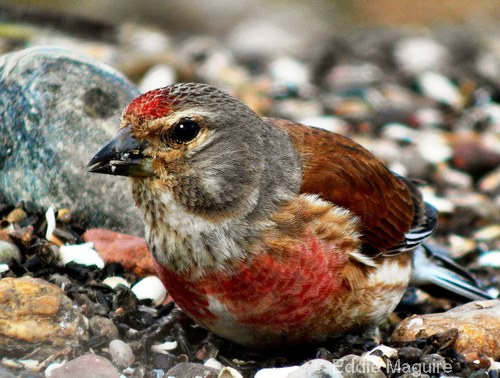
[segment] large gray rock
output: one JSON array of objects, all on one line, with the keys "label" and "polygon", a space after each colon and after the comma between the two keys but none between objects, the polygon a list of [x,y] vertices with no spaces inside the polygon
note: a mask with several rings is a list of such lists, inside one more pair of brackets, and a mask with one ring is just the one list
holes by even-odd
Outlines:
[{"label": "large gray rock", "polygon": [[27,208],[69,207],[79,221],[88,226],[108,228],[134,234],[142,234],[142,221],[132,201],[127,179],[88,173],[86,166],[89,160],[116,132],[122,110],[139,92],[129,81],[112,69],[90,58],[81,56],[59,48],[45,47],[28,49],[0,57],[0,201],[12,203],[22,200],[27,201]]}]

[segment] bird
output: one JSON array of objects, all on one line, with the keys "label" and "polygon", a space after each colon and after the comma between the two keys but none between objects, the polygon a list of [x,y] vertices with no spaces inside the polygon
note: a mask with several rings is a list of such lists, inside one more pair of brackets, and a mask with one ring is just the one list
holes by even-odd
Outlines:
[{"label": "bird", "polygon": [[[144,219],[146,240],[158,275],[176,304],[201,326],[230,341],[255,349],[285,348],[298,345],[322,343],[342,334],[370,332],[386,319],[399,303],[416,267],[412,252],[420,249],[418,261],[428,260],[433,251],[421,247],[437,228],[437,210],[423,199],[421,192],[413,181],[390,171],[381,160],[356,142],[339,134],[281,119],[261,117],[233,96],[208,84],[198,83],[179,83],[147,92],[134,99],[124,110],[117,135],[92,158],[88,165],[90,172],[130,177],[132,196]],[[435,270],[438,276],[447,269]],[[447,286],[455,286],[442,279]],[[474,295],[487,295],[480,291]]]}]

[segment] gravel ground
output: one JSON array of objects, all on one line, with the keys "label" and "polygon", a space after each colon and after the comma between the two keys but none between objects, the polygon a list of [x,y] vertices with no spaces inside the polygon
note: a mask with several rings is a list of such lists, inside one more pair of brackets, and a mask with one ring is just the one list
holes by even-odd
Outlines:
[{"label": "gravel ground", "polygon": [[[126,25],[114,30],[119,37],[111,40],[84,39],[47,29],[41,34],[28,29],[25,34],[5,33],[0,38],[2,52],[40,44],[55,43],[88,53],[124,72],[144,90],[178,81],[204,81],[234,93],[260,114],[291,119],[335,131],[353,138],[382,158],[393,171],[421,180],[426,198],[440,210],[440,226],[431,241],[446,248],[453,259],[473,273],[492,296],[499,294],[500,211],[500,35],[453,27],[421,32],[382,28],[366,31],[352,31],[325,38],[315,46],[313,56],[303,60],[304,51],[295,56],[255,51],[242,41],[231,44],[203,36],[176,38],[160,31],[136,25]],[[128,367],[118,366],[124,375],[134,377],[160,377],[173,366],[183,362],[203,363],[212,358],[248,377],[263,368],[301,365],[310,359],[321,358],[331,361],[350,354],[363,355],[381,343],[396,350],[396,356],[380,355],[387,361],[404,360],[424,366],[430,356],[439,356],[454,367],[452,375],[462,377],[498,377],[499,372],[484,355],[474,364],[449,347],[447,335],[400,345],[392,344],[389,338],[396,325],[407,316],[445,311],[461,303],[455,299],[436,291],[411,288],[391,317],[382,325],[380,338],[345,336],[323,346],[292,351],[262,353],[248,350],[218,338],[196,325],[171,303],[154,306],[150,300],[140,300],[123,285],[113,290],[102,282],[109,276],[122,276],[132,285],[140,278],[116,263],[101,268],[84,266],[74,263],[62,264],[58,259],[59,243],[80,244],[86,228],[71,221],[70,210],[57,209],[56,243],[46,240],[47,219],[43,213],[23,212],[24,204],[0,204],[0,232],[8,233],[22,254],[0,277],[36,276],[62,287],[88,320],[98,317],[112,319],[105,331],[94,331],[81,347],[63,351],[60,358],[72,359],[89,351],[113,360],[114,349],[109,344],[111,332],[131,347],[135,362]],[[14,368],[15,375],[35,377],[43,374]],[[161,352],[150,349],[153,344],[173,341]],[[404,376],[402,372],[393,372],[386,376]]]}]

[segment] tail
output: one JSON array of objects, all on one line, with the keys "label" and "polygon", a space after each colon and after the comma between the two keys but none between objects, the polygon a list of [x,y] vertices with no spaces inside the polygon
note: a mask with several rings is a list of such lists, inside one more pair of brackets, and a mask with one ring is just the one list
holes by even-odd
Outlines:
[{"label": "tail", "polygon": [[480,288],[476,279],[469,273],[455,262],[447,255],[446,251],[436,246],[431,247],[426,244],[422,244],[413,251],[413,268],[412,277],[410,283],[415,286],[425,286],[430,285],[442,289],[459,297],[463,300],[488,300],[496,299]]}]

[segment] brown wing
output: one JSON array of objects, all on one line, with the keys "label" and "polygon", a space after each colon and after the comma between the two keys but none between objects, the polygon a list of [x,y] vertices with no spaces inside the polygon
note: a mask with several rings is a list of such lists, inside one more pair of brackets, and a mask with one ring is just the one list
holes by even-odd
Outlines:
[{"label": "brown wing", "polygon": [[288,121],[268,118],[264,120],[271,123],[289,134],[296,148],[302,156],[303,172],[302,193],[318,194],[329,201],[350,210],[360,218],[363,225],[363,242],[372,247],[377,252],[383,252],[405,240],[405,235],[410,229],[414,220],[414,202],[408,186],[392,174],[381,161],[357,143],[343,136],[320,129],[309,127]]}]

